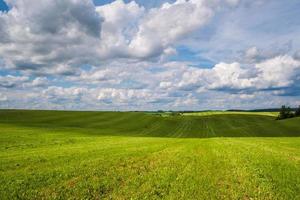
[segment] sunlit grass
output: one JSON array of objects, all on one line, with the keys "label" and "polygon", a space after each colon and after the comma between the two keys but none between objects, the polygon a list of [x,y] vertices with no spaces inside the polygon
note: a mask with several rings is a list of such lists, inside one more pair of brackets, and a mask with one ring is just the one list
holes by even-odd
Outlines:
[{"label": "sunlit grass", "polygon": [[[226,115],[219,115],[199,117],[192,117],[184,116],[167,118],[147,115],[140,113],[58,112],[41,111],[4,112],[0,114],[0,199],[300,199],[300,137],[278,137],[282,136],[299,136],[300,128],[299,118],[277,121],[268,116]],[[272,130],[275,137],[249,137],[252,130],[254,136],[264,132],[267,128]],[[263,133],[267,136],[272,131]],[[215,138],[199,138],[213,136]]]}]

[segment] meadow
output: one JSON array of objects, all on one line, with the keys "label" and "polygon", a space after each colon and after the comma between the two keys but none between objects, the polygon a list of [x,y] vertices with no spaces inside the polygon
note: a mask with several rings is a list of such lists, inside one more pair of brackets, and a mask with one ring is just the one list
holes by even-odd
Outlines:
[{"label": "meadow", "polygon": [[275,114],[265,113],[211,113],[196,115],[164,116],[154,113],[132,112],[86,112],[52,111],[0,110],[0,199],[300,199],[300,118],[295,118],[284,120],[275,120]]}]

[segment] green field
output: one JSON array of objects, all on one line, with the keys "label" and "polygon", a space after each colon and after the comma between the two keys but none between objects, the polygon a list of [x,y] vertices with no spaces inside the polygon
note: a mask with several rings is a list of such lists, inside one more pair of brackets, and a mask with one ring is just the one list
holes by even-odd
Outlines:
[{"label": "green field", "polygon": [[274,116],[260,113],[256,115],[241,113],[210,114],[198,116],[167,116],[137,112],[82,112],[1,110],[0,118],[0,199],[300,199],[300,118],[295,118],[277,121]]}]

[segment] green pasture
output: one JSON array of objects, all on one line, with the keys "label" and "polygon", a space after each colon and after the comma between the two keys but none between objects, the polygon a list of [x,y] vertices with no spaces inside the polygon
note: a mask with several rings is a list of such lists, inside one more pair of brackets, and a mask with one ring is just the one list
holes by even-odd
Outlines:
[{"label": "green pasture", "polygon": [[42,111],[1,110],[0,118],[0,199],[300,199],[300,118],[295,118],[277,121],[274,116],[233,113],[199,116],[174,116],[164,117],[157,115],[151,115],[140,112],[88,112]]}]

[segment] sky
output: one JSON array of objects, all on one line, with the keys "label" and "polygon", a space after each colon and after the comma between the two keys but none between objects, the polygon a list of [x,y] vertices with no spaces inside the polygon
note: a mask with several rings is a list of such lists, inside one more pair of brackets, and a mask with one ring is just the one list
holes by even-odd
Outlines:
[{"label": "sky", "polygon": [[68,0],[0,0],[0,108],[32,109],[85,110],[199,110],[254,109],[279,107],[283,105],[300,106],[300,0],[182,0]]}]

